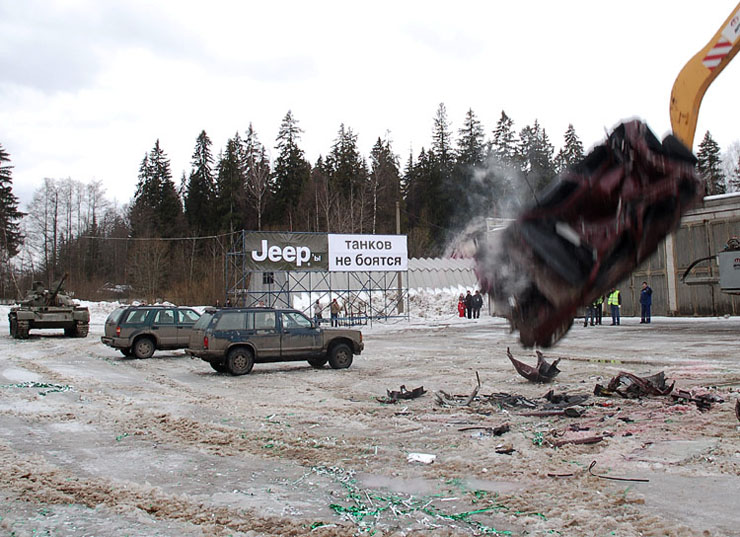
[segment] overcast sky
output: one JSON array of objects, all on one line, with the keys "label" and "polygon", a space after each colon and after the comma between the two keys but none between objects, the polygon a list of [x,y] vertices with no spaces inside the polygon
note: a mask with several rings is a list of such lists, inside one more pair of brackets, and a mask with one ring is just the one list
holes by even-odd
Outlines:
[{"label": "overcast sky", "polygon": [[[375,1],[371,2],[280,1],[32,0],[0,0],[0,143],[12,158],[14,191],[24,205],[46,177],[102,181],[110,198],[126,204],[135,192],[139,164],[158,138],[171,161],[175,182],[188,170],[197,135],[205,129],[212,141],[215,155],[237,131],[243,134],[250,122],[274,158],[275,139],[281,120],[290,109],[304,131],[301,145],[311,163],[329,150],[342,123],[357,133],[360,149],[366,157],[376,139],[388,133],[402,162],[430,143],[434,114],[443,101],[456,136],[467,110],[472,108],[490,135],[503,109],[520,129],[538,119],[557,149],[570,122],[587,148],[600,141],[615,124],[630,117],[642,117],[660,137],[669,132],[669,101],[672,84],[683,65],[708,42],[737,4],[732,0],[703,2],[674,0],[605,2],[593,1]],[[735,60],[709,88],[702,105],[694,147],[708,130],[723,149],[740,139],[737,96],[740,92],[740,60]]]}]

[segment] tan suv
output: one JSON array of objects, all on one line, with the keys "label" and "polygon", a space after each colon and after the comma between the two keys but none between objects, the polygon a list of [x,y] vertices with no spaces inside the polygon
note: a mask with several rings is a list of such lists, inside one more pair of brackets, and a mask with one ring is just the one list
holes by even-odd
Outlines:
[{"label": "tan suv", "polygon": [[354,354],[360,354],[364,347],[361,331],[351,329],[321,328],[300,312],[291,309],[253,308],[226,308],[222,309],[207,309],[200,318],[191,332],[190,341],[186,352],[209,363],[214,370],[239,375],[249,374],[255,363],[307,360],[313,367],[321,368],[328,362],[333,369],[348,368],[352,363]]},{"label": "tan suv", "polygon": [[190,308],[165,305],[149,305],[147,306],[125,306],[115,309],[106,320],[104,328],[104,335],[101,339],[102,343],[119,350],[126,356],[134,356],[141,359],[151,357],[156,349],[180,349],[188,346],[191,330],[200,317],[198,312]]}]

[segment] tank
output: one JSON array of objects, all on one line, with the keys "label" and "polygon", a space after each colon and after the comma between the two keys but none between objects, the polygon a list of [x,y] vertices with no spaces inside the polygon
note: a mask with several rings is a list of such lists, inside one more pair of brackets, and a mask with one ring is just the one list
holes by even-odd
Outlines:
[{"label": "tank", "polygon": [[69,274],[65,274],[58,282],[53,285],[51,290],[46,288],[40,281],[35,281],[24,299],[20,301],[18,306],[14,306],[8,314],[10,335],[17,339],[27,339],[31,329],[63,329],[66,337],[87,337],[89,328],[89,310],[85,307],[81,307],[69,296],[63,291],[63,283]]}]

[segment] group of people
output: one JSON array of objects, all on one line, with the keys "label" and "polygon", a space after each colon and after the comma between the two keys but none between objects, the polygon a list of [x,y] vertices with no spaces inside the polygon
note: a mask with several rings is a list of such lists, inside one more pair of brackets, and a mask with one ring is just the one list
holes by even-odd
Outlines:
[{"label": "group of people", "polygon": [[[620,308],[622,303],[620,290],[616,289],[612,289],[606,296],[600,296],[590,304],[586,306],[586,312],[584,320],[584,327],[589,326],[602,325],[602,318],[603,306],[605,299],[610,311],[612,319],[612,326],[621,324]],[[640,294],[641,316],[641,324],[651,323],[652,290],[648,285],[646,281],[643,280]]]},{"label": "group of people", "polygon": [[[330,303],[328,307],[330,314],[331,327],[339,327],[339,314],[342,310],[342,306],[335,297]],[[327,307],[321,305],[320,301],[317,299],[314,304],[313,310],[314,316],[314,321],[318,324],[320,323],[323,317],[323,312]]]},{"label": "group of people", "polygon": [[460,318],[466,317],[469,319],[475,318],[475,319],[479,318],[481,309],[483,304],[483,298],[478,289],[473,295],[469,289],[466,295],[460,294],[457,309],[458,307],[458,313]]}]

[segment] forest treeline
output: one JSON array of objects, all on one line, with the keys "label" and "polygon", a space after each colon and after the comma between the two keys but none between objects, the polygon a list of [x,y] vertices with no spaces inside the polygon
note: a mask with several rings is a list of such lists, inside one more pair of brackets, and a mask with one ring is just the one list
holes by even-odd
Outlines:
[{"label": "forest treeline", "polygon": [[[583,144],[570,124],[558,152],[538,120],[519,129],[503,110],[494,128],[488,132],[472,110],[467,111],[460,128],[453,131],[444,104],[440,104],[434,117],[430,145],[401,159],[388,137],[378,137],[366,157],[357,144],[358,135],[342,123],[328,152],[310,164],[301,148],[302,130],[290,110],[283,119],[274,145],[276,156],[272,161],[252,125],[233,136],[217,154],[205,130],[195,138],[190,169],[176,181],[165,149],[158,139],[140,162],[137,189],[130,203],[120,208],[109,203],[102,181],[81,182],[73,179],[46,179],[23,213],[12,191],[11,157],[0,144],[0,239],[1,252],[0,297],[19,297],[35,278],[49,284],[68,272],[69,284],[78,297],[92,299],[127,297],[204,304],[222,300],[226,289],[224,262],[237,232],[245,230],[383,234],[395,234],[398,205],[401,232],[408,235],[410,257],[441,255],[452,236],[478,217],[510,217],[567,166],[583,158]],[[706,177],[708,195],[740,189],[740,157],[728,173],[718,146],[708,131],[699,147],[699,168]]]}]

